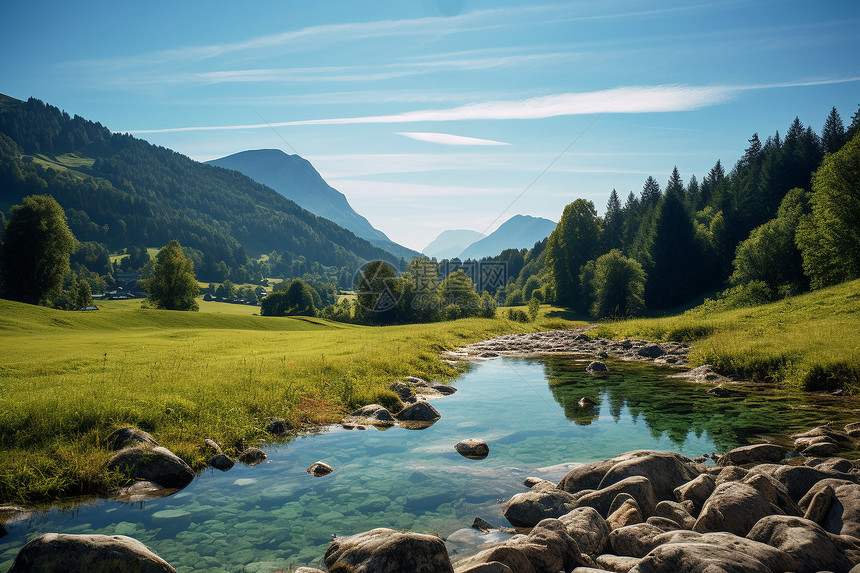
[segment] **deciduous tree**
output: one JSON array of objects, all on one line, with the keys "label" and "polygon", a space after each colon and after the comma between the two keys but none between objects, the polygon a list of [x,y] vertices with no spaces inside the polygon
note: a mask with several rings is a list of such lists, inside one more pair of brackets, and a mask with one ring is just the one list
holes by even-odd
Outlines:
[{"label": "deciduous tree", "polygon": [[602,230],[593,203],[584,199],[578,199],[566,206],[560,221],[548,240],[546,249],[548,262],[552,269],[557,300],[563,304],[580,306],[586,301],[581,300],[582,291],[579,277],[581,267],[588,261],[594,258],[598,252]]},{"label": "deciduous tree", "polygon": [[860,277],[860,190],[860,132],[836,153],[827,156],[813,177],[811,205],[811,213],[803,217],[797,232],[797,244],[801,251],[804,270],[810,279],[812,288],[820,288]]},{"label": "deciduous tree", "polygon": [[169,310],[177,310],[196,311],[200,309],[195,297],[199,294],[199,286],[195,276],[193,262],[186,257],[179,242],[172,240],[159,250],[154,263],[152,275],[143,281],[145,287],[149,295],[150,302],[157,308]]},{"label": "deciduous tree", "polygon": [[22,204],[13,206],[0,251],[0,262],[3,297],[31,304],[45,302],[52,296],[59,293],[64,276],[70,272],[69,258],[77,246],[77,242],[68,227],[64,211],[54,198],[46,194],[23,197]]}]

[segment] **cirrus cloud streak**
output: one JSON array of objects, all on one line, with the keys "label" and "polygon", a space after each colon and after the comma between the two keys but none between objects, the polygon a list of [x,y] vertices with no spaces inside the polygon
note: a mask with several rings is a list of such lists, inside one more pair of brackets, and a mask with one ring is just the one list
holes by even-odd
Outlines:
[{"label": "cirrus cloud streak", "polygon": [[450,134],[429,132],[397,132],[397,134],[419,141],[455,146],[503,146],[510,145],[509,143],[493,140],[462,136]]},{"label": "cirrus cloud streak", "polygon": [[133,130],[128,131],[137,134],[194,131],[240,130],[276,127],[318,125],[379,124],[481,120],[539,119],[563,116],[608,113],[652,113],[690,111],[727,102],[732,99],[740,88],[717,86],[660,85],[624,87],[590,92],[568,93],[536,97],[523,100],[507,100],[472,103],[447,109],[410,111],[398,114],[322,119],[313,119],[274,123]]}]

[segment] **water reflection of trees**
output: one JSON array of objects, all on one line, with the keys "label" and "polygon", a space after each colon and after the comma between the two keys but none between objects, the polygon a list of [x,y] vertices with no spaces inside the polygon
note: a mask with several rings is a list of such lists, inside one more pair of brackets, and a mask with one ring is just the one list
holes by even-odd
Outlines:
[{"label": "water reflection of trees", "polygon": [[[782,430],[790,407],[785,399],[761,400],[754,396],[731,398],[717,398],[706,393],[710,386],[693,384],[667,379],[664,373],[653,366],[638,363],[612,362],[608,375],[596,377],[585,372],[585,364],[562,357],[548,357],[543,360],[545,372],[553,397],[562,407],[566,417],[579,425],[587,425],[598,419],[601,410],[605,407],[616,422],[620,420],[625,407],[635,424],[641,418],[655,440],[665,435],[681,448],[691,432],[700,437],[704,434],[721,450],[727,450],[744,443],[753,435]],[[580,408],[577,403],[584,395],[599,403],[592,408]]]}]

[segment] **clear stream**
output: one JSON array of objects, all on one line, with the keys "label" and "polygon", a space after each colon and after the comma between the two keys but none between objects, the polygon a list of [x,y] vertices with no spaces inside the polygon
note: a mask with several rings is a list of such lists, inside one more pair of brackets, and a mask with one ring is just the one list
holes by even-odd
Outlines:
[{"label": "clear stream", "polygon": [[[0,527],[0,570],[5,572],[26,540],[46,532],[121,534],[139,539],[180,571],[269,573],[305,565],[319,565],[332,535],[349,535],[377,527],[414,530],[444,536],[470,525],[476,515],[496,526],[507,525],[501,513],[502,503],[523,489],[522,480],[531,475],[559,480],[569,468],[552,466],[601,460],[635,448],[674,451],[691,457],[728,450],[759,436],[778,436],[828,420],[841,420],[859,405],[855,400],[789,393],[765,386],[746,385],[740,397],[717,398],[706,393],[708,386],[667,379],[668,370],[648,364],[607,361],[611,371],[606,378],[594,378],[583,371],[587,361],[566,357],[547,357],[536,359],[494,359],[478,363],[454,382],[459,392],[432,402],[443,417],[425,430],[345,430],[339,427],[284,443],[267,445],[268,462],[254,468],[237,464],[230,472],[206,471],[175,496],[134,504],[103,500],[37,514],[33,519]],[[462,458],[452,446],[464,438],[482,438],[490,445],[490,456],[479,461]],[[318,459],[332,465],[335,472],[316,479],[304,470]],[[580,409],[576,403],[585,395],[599,403],[594,408]]]}]

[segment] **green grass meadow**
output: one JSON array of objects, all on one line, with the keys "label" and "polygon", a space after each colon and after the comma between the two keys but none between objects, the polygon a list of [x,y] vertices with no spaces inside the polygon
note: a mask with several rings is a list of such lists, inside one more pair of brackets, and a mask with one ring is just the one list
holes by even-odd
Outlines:
[{"label": "green grass meadow", "polygon": [[571,326],[570,322],[544,318],[526,325],[502,319],[468,319],[434,324],[381,327],[346,325],[313,318],[256,317],[257,307],[201,302],[201,312],[142,310],[139,301],[103,301],[98,312],[68,312],[0,300],[0,345],[4,359],[0,367],[0,503],[33,503],[80,494],[103,493],[116,486],[122,478],[102,470],[111,453],[103,447],[112,430],[129,425],[142,428],[197,469],[203,467],[208,454],[202,440],[211,437],[233,454],[265,437],[265,417],[280,416],[296,425],[334,422],[357,406],[377,402],[396,408],[400,402],[387,386],[408,374],[441,381],[455,376],[457,371],[439,358],[442,351],[504,333]]},{"label": "green grass meadow", "polygon": [[650,319],[639,319],[604,323],[595,331],[598,335],[619,338],[640,338],[684,341],[692,344],[691,361],[694,365],[711,364],[724,375],[760,381],[771,381],[810,390],[830,390],[842,388],[851,393],[860,393],[860,279],[762,306],[729,310],[716,310],[706,307],[698,307],[676,316]]}]

